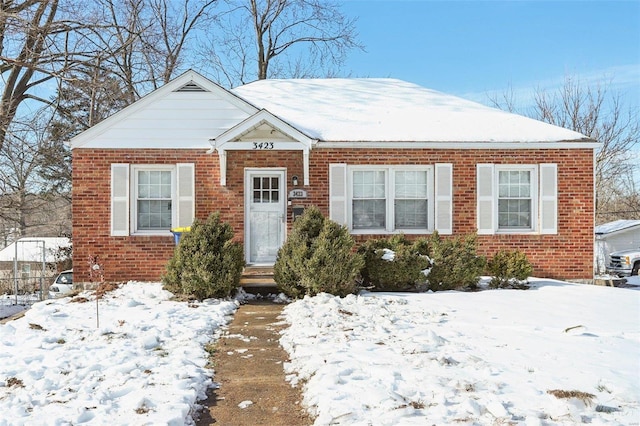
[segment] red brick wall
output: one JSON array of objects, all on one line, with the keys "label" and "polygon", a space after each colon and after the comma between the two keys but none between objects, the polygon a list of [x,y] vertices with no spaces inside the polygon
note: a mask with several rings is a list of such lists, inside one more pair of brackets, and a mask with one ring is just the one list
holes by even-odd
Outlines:
[{"label": "red brick wall", "polygon": [[236,240],[243,241],[244,215],[244,167],[287,167],[286,181],[290,182],[293,175],[298,175],[302,186],[303,164],[302,151],[237,151],[228,153],[227,164],[227,187],[220,187],[219,158],[217,154],[209,154],[204,150],[118,150],[74,149],[73,154],[73,205],[72,210],[74,254],[74,278],[79,283],[88,281],[88,256],[98,255],[107,281],[124,281],[128,280],[155,281],[159,280],[175,246],[172,236],[140,236],[110,237],[110,176],[112,163],[153,164],[195,163],[196,194],[196,217],[203,220],[212,212],[219,211],[222,218],[233,226]]},{"label": "red brick wall", "polygon": [[[74,149],[73,154],[73,223],[74,269],[77,282],[88,282],[88,255],[98,255],[107,281],[158,280],[174,248],[173,237],[146,236],[110,237],[110,168],[112,163],[155,164],[195,163],[196,183],[196,216],[202,220],[214,211],[219,211],[223,219],[233,225],[238,240],[243,241],[244,211],[244,167],[275,167],[287,169],[286,179],[289,190],[292,175],[297,175],[303,185],[302,151],[229,151],[227,161],[227,187],[219,187],[219,166],[217,154],[207,154],[205,150],[116,150]],[[316,205],[328,215],[328,167],[329,163],[366,164],[416,164],[453,163],[454,193],[454,233],[463,234],[475,231],[476,199],[475,191],[476,163],[515,164],[558,163],[558,235],[502,235],[478,237],[480,254],[490,255],[502,248],[518,248],[527,254],[535,267],[534,275],[556,278],[573,279],[588,279],[592,277],[593,259],[593,154],[591,149],[567,150],[438,150],[382,149],[368,150],[315,148],[310,155],[310,184],[307,188],[309,199],[295,201],[296,205]],[[291,207],[288,207],[289,229],[291,224]]]},{"label": "red brick wall", "polygon": [[357,150],[331,149],[322,150],[318,149],[311,152],[311,187],[317,187],[318,206],[328,215],[328,187],[322,183],[328,181],[328,165],[332,163],[398,165],[453,163],[453,234],[463,234],[476,232],[476,163],[514,164],[558,163],[558,235],[478,235],[478,249],[480,254],[491,256],[500,249],[519,249],[525,253],[533,264],[535,276],[562,279],[591,279],[593,275],[594,219],[594,202],[593,153],[592,149],[514,150],[444,150],[378,149],[363,153]]}]

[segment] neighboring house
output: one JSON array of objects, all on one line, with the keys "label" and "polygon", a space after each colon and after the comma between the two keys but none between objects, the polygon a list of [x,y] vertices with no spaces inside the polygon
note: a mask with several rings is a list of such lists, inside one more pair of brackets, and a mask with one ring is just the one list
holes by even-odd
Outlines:
[{"label": "neighboring house", "polygon": [[595,227],[595,274],[604,274],[606,266],[609,261],[609,254],[615,252],[630,249],[640,249],[640,220],[619,220],[607,223]]},{"label": "neighboring house", "polygon": [[521,249],[533,263],[537,276],[590,281],[593,269],[594,181],[594,150],[599,144],[578,133],[393,79],[332,79],[262,80],[228,91],[191,70],[71,140],[73,159],[73,232],[76,281],[88,280],[87,257],[98,254],[106,281],[159,280],[175,246],[170,228],[189,226],[195,217],[202,219],[216,211],[235,228],[236,238],[244,243],[246,263],[272,265],[296,214],[312,204],[336,221],[347,226],[357,240],[393,234],[427,235],[437,230],[443,236],[477,232],[479,253],[490,255],[501,249]]},{"label": "neighboring house", "polygon": [[25,237],[11,244],[0,251],[0,286],[4,289],[9,288],[13,288],[14,273],[17,269],[19,283],[19,287],[23,287],[27,284],[34,284],[39,282],[40,277],[44,277],[47,281],[54,276],[57,272],[56,266],[58,262],[62,260],[60,257],[60,249],[69,247],[70,243],[69,238],[39,237]]}]

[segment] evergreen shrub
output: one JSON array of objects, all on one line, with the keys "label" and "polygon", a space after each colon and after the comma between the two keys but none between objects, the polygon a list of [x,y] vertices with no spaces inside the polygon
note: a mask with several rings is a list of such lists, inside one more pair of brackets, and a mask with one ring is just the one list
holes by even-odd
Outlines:
[{"label": "evergreen shrub", "polygon": [[306,209],[302,216],[297,218],[293,225],[292,229],[285,242],[278,252],[276,261],[274,265],[274,279],[278,285],[278,289],[290,297],[297,298],[304,296],[306,291],[301,282],[306,263],[311,256],[313,242],[319,235],[323,227],[325,218],[317,207],[312,206]]},{"label": "evergreen shrub", "polygon": [[353,293],[356,289],[354,281],[362,266],[361,256],[353,252],[354,241],[346,228],[324,217],[317,207],[311,206],[294,222],[292,230],[283,246],[279,250],[274,267],[274,278],[280,291],[291,297],[297,298],[307,295],[313,295],[323,292],[341,296]]},{"label": "evergreen shrub", "polygon": [[[359,247],[358,252],[364,256],[364,266],[361,272],[363,284],[377,291],[402,291],[421,289],[426,281],[426,275],[422,272],[430,266],[430,261],[427,255],[429,248],[427,240],[421,239],[411,242],[404,235],[400,234],[388,238],[368,240]],[[393,259],[389,259],[387,254],[389,250],[393,252]]]},{"label": "evergreen shrub", "polygon": [[354,242],[346,227],[342,226],[331,220],[325,219],[322,230],[312,245],[311,255],[304,267],[301,282],[306,294],[313,295],[324,292],[343,297],[356,291],[356,278],[364,264],[363,257],[353,252]]},{"label": "evergreen shrub", "polygon": [[477,255],[476,250],[477,239],[475,233],[466,236],[442,239],[437,232],[433,233],[430,240],[432,266],[427,278],[430,290],[436,291],[443,290],[475,290],[486,264],[486,260],[483,256]]},{"label": "evergreen shrub", "polygon": [[493,258],[488,261],[487,268],[492,278],[489,285],[492,288],[526,288],[526,281],[533,272],[533,268],[531,264],[524,253],[517,250],[510,251],[506,250],[502,250],[495,254]]},{"label": "evergreen shrub", "polygon": [[237,289],[245,263],[242,244],[233,241],[233,231],[230,225],[221,221],[218,213],[214,213],[205,221],[195,220],[191,228],[190,232],[182,234],[180,241],[167,265],[166,272],[162,279],[164,288],[177,295],[202,300],[208,298],[228,297]]}]

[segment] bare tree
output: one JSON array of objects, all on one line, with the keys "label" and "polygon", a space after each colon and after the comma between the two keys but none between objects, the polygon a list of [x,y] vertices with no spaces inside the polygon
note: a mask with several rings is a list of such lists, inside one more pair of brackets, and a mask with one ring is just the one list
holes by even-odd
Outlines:
[{"label": "bare tree", "polygon": [[225,0],[226,8],[220,15],[218,21],[218,31],[202,55],[209,59],[219,80],[225,80],[229,86],[245,83],[252,80],[279,77],[311,77],[335,73],[335,68],[342,66],[348,50],[362,48],[358,42],[355,27],[355,21],[342,15],[338,2],[327,0]]},{"label": "bare tree", "polygon": [[17,114],[19,106],[28,99],[46,101],[29,91],[35,86],[41,85],[52,77],[64,63],[64,55],[59,55],[49,50],[52,43],[49,36],[52,32],[60,33],[65,27],[61,22],[56,20],[56,15],[58,11],[58,0],[44,1],[22,0],[24,1],[1,1],[0,6],[0,71],[3,83],[2,97],[0,99],[0,150],[3,145],[10,126]]},{"label": "bare tree", "polygon": [[0,216],[4,217],[5,228],[24,233],[36,216],[33,212],[42,207],[38,200],[53,193],[62,194],[60,201],[68,202],[70,178],[70,154],[64,142],[79,132],[93,125],[171,79],[182,65],[182,58],[195,41],[195,31],[207,33],[215,0],[183,0],[179,2],[168,0],[0,0]]},{"label": "bare tree", "polygon": [[[607,86],[584,86],[574,79],[566,78],[562,86],[557,90],[551,91],[538,89],[534,93],[535,104],[532,110],[523,112],[528,116],[555,125],[576,131],[601,143],[601,147],[597,150],[595,170],[596,186],[596,221],[599,223],[621,218],[640,218],[639,188],[635,178],[639,166],[637,156],[634,160],[634,152],[640,149],[640,124],[638,114],[624,104],[621,95],[609,92]],[[512,91],[506,91],[501,98],[492,97],[491,102],[497,107],[511,111],[515,110],[515,97]]]},{"label": "bare tree", "polygon": [[[51,191],[51,182],[38,176],[38,172],[42,162],[42,148],[46,142],[43,132],[33,131],[45,124],[39,120],[48,119],[37,114],[32,122],[14,126],[14,130],[5,138],[5,143],[0,153],[0,190],[3,195],[0,201],[0,219],[11,232],[17,238],[28,234],[29,229],[38,229],[46,234],[57,235],[63,231],[69,232],[68,226],[63,223],[68,223],[69,201],[56,200]],[[56,210],[49,209],[54,203],[60,208]],[[40,135],[41,139],[33,139],[34,135]]]},{"label": "bare tree", "polygon": [[183,0],[178,8],[175,1],[165,0],[151,0],[150,9],[154,21],[158,24],[154,34],[148,34],[143,40],[146,48],[144,50],[148,66],[156,75],[153,80],[166,84],[174,76],[176,71],[183,62],[183,52],[190,47],[188,43],[195,32],[199,31],[206,35],[213,20],[213,6],[216,0]]},{"label": "bare tree", "polygon": [[44,131],[44,140],[39,144],[40,162],[37,174],[49,183],[50,191],[70,200],[71,170],[71,153],[65,143],[81,132],[91,127],[116,112],[127,106],[129,102],[129,96],[123,88],[123,83],[110,73],[100,68],[88,66],[67,74],[55,96],[56,108],[51,119],[41,127]]},{"label": "bare tree", "polygon": [[195,33],[207,34],[213,17],[213,7],[217,0],[185,0],[178,2],[167,0],[95,0],[95,14],[100,14],[104,26],[93,34],[97,45],[102,46],[102,54],[93,65],[114,74],[121,81],[130,103],[171,80],[180,69],[184,54],[196,43]]}]

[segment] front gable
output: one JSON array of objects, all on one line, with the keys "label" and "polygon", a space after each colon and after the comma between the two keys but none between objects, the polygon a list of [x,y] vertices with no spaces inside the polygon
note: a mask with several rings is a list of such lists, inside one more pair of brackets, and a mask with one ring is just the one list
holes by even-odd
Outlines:
[{"label": "front gable", "polygon": [[128,148],[136,149],[141,148],[195,148],[206,149],[210,138],[221,134],[258,111],[254,106],[194,71],[188,71],[180,76],[72,139],[69,143],[72,149],[81,148],[107,148],[111,149]]},{"label": "front gable", "polygon": [[276,127],[265,121],[262,121],[257,125],[236,137],[232,142],[246,142],[265,141],[267,140],[275,142],[298,142],[297,140],[284,133]]},{"label": "front gable", "polygon": [[254,151],[265,150],[287,150],[302,151],[304,168],[304,185],[309,185],[309,156],[310,150],[318,142],[264,109],[256,113],[222,134],[218,137],[211,140],[213,146],[212,149],[218,152],[220,159],[220,186],[226,186],[226,166],[227,150],[250,150]]}]

